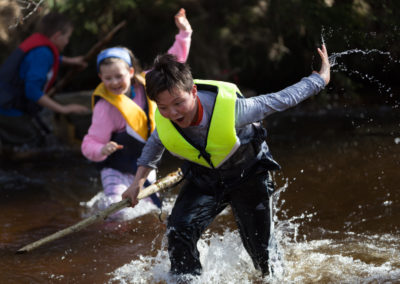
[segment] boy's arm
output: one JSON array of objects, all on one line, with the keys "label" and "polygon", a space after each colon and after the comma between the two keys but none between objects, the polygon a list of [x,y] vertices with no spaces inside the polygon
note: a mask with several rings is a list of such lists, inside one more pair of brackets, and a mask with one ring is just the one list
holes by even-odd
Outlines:
[{"label": "boy's arm", "polygon": [[48,47],[40,47],[31,51],[26,55],[21,64],[20,75],[25,82],[25,93],[26,97],[42,106],[50,109],[56,112],[67,114],[68,113],[83,113],[89,111],[86,107],[74,104],[66,105],[62,105],[43,93],[43,90],[47,80],[47,74],[52,67],[53,63],[53,55]]},{"label": "boy's arm", "polygon": [[75,113],[86,113],[89,111],[88,108],[82,105],[76,104],[72,104],[62,105],[57,102],[48,96],[48,95],[45,94],[41,96],[37,102],[38,104],[42,106],[50,109],[56,112],[64,114]]},{"label": "boy's arm", "polygon": [[155,129],[150,136],[142,150],[141,155],[138,159],[137,162],[138,166],[142,166],[149,167],[155,169],[157,168],[157,166],[161,159],[164,152],[165,148],[160,139],[159,138],[158,134],[157,129]]},{"label": "boy's arm", "polygon": [[278,92],[245,99],[238,99],[236,105],[236,126],[239,127],[253,122],[262,120],[267,116],[275,112],[285,110],[298,104],[309,97],[318,93],[330,82],[330,67],[328,55],[325,46],[322,46],[322,49],[318,49],[322,61],[321,68],[319,72],[314,71],[311,75],[303,79],[299,82]]},{"label": "boy's arm", "polygon": [[157,165],[160,160],[165,149],[159,138],[156,129],[151,135],[145,145],[143,149],[140,157],[137,162],[138,166],[134,181],[130,187],[123,193],[122,198],[129,198],[132,202],[133,208],[137,203],[137,196],[151,170],[156,169]]},{"label": "boy's arm", "polygon": [[280,91],[274,93],[266,94],[244,99],[238,99],[236,103],[236,126],[240,127],[250,123],[262,120],[273,113],[285,110],[298,104],[307,98],[318,93],[324,88],[325,84],[324,80],[317,74],[313,74],[308,77],[304,78],[299,82]]},{"label": "boy's arm", "polygon": [[122,195],[122,199],[130,199],[131,201],[132,207],[136,206],[138,202],[137,197],[141,188],[143,188],[143,186],[149,174],[153,169],[148,167],[143,166],[139,166],[136,172],[134,181]]},{"label": "boy's arm", "polygon": [[47,81],[47,75],[51,69],[53,65],[53,55],[51,51],[48,47],[38,47],[28,52],[24,58],[19,68],[19,72],[20,76],[24,83],[25,97],[32,101],[36,102],[43,96],[44,92],[45,85]]},{"label": "boy's arm", "polygon": [[189,53],[191,41],[192,28],[186,16],[185,10],[182,7],[175,16],[175,23],[179,30],[179,33],[175,37],[175,41],[171,48],[167,52],[176,56],[179,62],[186,62]]},{"label": "boy's arm", "polygon": [[72,57],[62,56],[61,59],[61,63],[63,64],[70,65],[83,68],[86,68],[88,64],[84,59],[84,56],[80,56]]}]

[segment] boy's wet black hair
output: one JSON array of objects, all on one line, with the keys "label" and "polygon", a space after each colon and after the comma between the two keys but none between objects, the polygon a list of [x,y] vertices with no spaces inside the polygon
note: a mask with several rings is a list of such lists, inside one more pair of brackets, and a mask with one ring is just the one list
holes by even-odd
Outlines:
[{"label": "boy's wet black hair", "polygon": [[61,13],[55,12],[51,12],[44,16],[38,26],[38,32],[45,35],[45,36],[50,37],[54,34],[59,31],[64,34],[71,28],[73,28],[73,24],[72,23],[66,15]]},{"label": "boy's wet black hair", "polygon": [[187,64],[179,62],[175,56],[170,54],[158,55],[154,61],[152,69],[146,75],[146,90],[148,97],[152,100],[156,101],[158,95],[162,92],[167,90],[171,93],[177,89],[187,92],[191,91],[193,87],[193,79],[192,74],[190,68]]}]

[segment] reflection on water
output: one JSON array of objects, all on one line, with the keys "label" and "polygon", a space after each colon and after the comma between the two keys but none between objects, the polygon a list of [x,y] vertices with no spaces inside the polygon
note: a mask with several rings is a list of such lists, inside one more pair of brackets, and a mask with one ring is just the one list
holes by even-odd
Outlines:
[{"label": "reflection on water", "polygon": [[[363,115],[337,112],[319,116],[294,112],[277,115],[266,121],[270,136],[269,143],[275,158],[280,161],[283,170],[274,174],[277,188],[273,196],[274,232],[270,247],[273,276],[262,279],[253,266],[242,245],[231,212],[227,210],[213,222],[199,244],[204,272],[194,283],[400,283],[400,178],[399,174],[400,140],[400,119],[391,112],[370,112]],[[169,263],[164,234],[166,225],[159,221],[157,214],[147,214],[125,222],[105,222],[45,245],[27,254],[16,255],[15,251],[25,245],[73,224],[88,214],[88,208],[79,204],[91,200],[101,189],[97,171],[93,165],[84,160],[76,149],[61,149],[17,160],[1,160],[0,174],[0,283],[175,283],[168,275]],[[177,188],[165,194],[164,210],[168,213],[172,207]],[[176,169],[176,160],[162,165],[161,175]]]}]

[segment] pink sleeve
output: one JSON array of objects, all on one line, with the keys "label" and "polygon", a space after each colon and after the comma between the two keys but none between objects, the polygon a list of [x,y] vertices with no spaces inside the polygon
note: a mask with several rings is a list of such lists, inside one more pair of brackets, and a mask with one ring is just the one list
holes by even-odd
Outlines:
[{"label": "pink sleeve", "polygon": [[125,121],[119,111],[113,106],[103,99],[100,99],[96,104],[93,110],[92,118],[92,122],[88,130],[88,132],[83,139],[81,149],[83,155],[90,160],[98,162],[104,160],[108,157],[101,154],[101,148],[107,144],[110,141],[112,133],[121,130],[125,127]]},{"label": "pink sleeve", "polygon": [[188,57],[190,48],[192,31],[186,31],[180,30],[178,34],[175,37],[175,41],[171,48],[168,51],[169,54],[171,54],[175,55],[180,62],[186,62],[186,61]]}]

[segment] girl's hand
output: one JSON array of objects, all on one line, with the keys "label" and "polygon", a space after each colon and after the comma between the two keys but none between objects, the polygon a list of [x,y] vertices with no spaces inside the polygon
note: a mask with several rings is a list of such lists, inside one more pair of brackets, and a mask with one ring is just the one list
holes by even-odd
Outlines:
[{"label": "girl's hand", "polygon": [[113,141],[111,141],[106,144],[106,145],[102,147],[101,152],[102,155],[108,156],[112,154],[113,153],[118,150],[123,149],[123,145],[120,145]]},{"label": "girl's hand", "polygon": [[329,59],[326,47],[325,45],[322,45],[322,49],[319,48],[317,49],[322,61],[321,67],[319,72],[318,72],[320,76],[324,79],[326,85],[329,83],[330,79],[330,66]]},{"label": "girl's hand", "polygon": [[181,8],[175,16],[175,23],[179,30],[185,31],[189,32],[192,31],[191,25],[186,17],[186,14],[185,9]]}]

